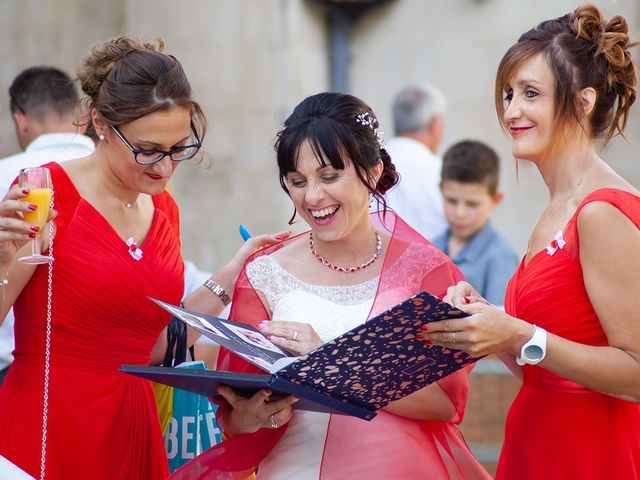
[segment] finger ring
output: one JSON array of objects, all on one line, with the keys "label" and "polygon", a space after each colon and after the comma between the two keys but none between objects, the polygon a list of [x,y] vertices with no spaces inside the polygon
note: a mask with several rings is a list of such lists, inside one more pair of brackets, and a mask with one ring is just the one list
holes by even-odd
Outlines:
[{"label": "finger ring", "polygon": [[454,344],[456,343],[456,332],[451,332],[453,333],[453,337],[451,343]]},{"label": "finger ring", "polygon": [[269,417],[270,423],[272,428],[276,429],[279,426],[276,420],[275,419],[275,414],[273,414]]},{"label": "finger ring", "polygon": [[0,231],[3,231],[7,229],[1,224],[0,225]]},{"label": "finger ring", "polygon": [[292,341],[297,341],[299,334],[300,333],[296,330],[294,330],[292,338]]}]

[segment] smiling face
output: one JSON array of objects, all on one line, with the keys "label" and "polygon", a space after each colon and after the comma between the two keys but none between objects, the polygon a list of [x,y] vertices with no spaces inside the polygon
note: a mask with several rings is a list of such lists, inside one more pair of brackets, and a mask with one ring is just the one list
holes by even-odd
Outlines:
[{"label": "smiling face", "polygon": [[[369,225],[368,190],[359,178],[352,162],[347,163],[344,169],[336,169],[325,159],[325,167],[318,161],[308,140],[304,140],[301,145],[298,152],[295,171],[288,173],[286,179],[289,192],[296,209],[309,225],[318,239],[325,241],[333,241],[342,239],[357,228]],[[381,163],[374,168],[375,179],[380,177]]]},{"label": "smiling face", "polygon": [[552,72],[543,56],[539,54],[524,63],[522,67],[516,71],[512,78],[505,86],[503,123],[510,133],[512,140],[512,153],[516,158],[534,161],[544,156],[554,138],[554,90],[555,80]]},{"label": "smiling face", "polygon": [[[119,126],[119,129],[127,140],[134,148],[143,149],[154,149],[168,151],[174,147],[192,144],[194,140],[191,128],[191,113],[189,109],[181,107],[175,107],[169,110],[156,112]],[[160,193],[165,189],[168,182],[179,162],[172,161],[170,157],[166,156],[160,161],[151,165],[140,165],[135,160],[134,154],[113,129],[104,126],[102,132],[105,136],[109,152],[110,168],[119,181],[131,190],[152,195]]]}]

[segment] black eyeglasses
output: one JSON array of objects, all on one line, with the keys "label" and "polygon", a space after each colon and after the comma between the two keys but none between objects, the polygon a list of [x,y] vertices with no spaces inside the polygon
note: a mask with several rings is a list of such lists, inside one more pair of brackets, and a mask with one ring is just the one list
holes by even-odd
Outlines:
[{"label": "black eyeglasses", "polygon": [[126,146],[130,149],[134,156],[136,162],[142,165],[149,165],[154,164],[162,160],[165,156],[169,156],[172,160],[177,162],[187,160],[194,157],[201,147],[201,143],[193,124],[191,124],[191,129],[195,138],[196,143],[189,145],[175,147],[167,151],[156,149],[144,149],[133,147],[123,134],[118,127],[112,125],[111,127]]}]

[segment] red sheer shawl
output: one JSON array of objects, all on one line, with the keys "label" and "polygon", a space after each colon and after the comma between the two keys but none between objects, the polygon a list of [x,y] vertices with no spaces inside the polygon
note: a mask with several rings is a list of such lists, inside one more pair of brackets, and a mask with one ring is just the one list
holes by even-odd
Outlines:
[{"label": "red sheer shawl", "polygon": [[[389,459],[402,457],[407,436],[422,449],[422,443],[430,444],[428,456],[420,460],[428,463],[432,478],[451,478],[462,479],[489,478],[471,454],[455,425],[462,420],[468,392],[467,368],[437,382],[456,408],[456,416],[451,423],[411,420],[381,411],[373,421],[381,423],[386,430],[410,428],[414,430],[400,440],[386,435],[381,439],[371,434],[370,422],[338,415],[331,415],[322,463],[321,478],[338,478],[343,465],[354,463],[356,452],[334,441],[347,433],[354,438],[367,439],[366,444],[383,442],[386,460],[363,459],[370,467],[371,474],[362,478],[399,478],[397,468],[398,462]],[[380,233],[390,237],[374,301],[368,319],[424,289],[440,297],[444,296],[447,288],[463,278],[462,274],[447,257],[392,212],[370,214],[373,224]],[[205,452],[170,476],[173,480],[216,479],[242,479],[250,475],[286,432],[286,425],[278,429],[261,429],[253,434],[232,437]],[[270,316],[243,269],[236,284],[230,318],[255,325]],[[221,370],[252,373],[263,373],[256,367],[225,349],[220,350],[217,368]],[[262,251],[250,258],[247,263],[258,256],[271,254],[304,236],[306,232]],[[406,262],[409,254],[414,260]]]}]

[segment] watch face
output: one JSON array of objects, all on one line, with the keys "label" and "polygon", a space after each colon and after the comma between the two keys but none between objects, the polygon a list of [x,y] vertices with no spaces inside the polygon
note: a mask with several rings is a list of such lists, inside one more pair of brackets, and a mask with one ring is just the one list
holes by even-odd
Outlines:
[{"label": "watch face", "polygon": [[540,346],[536,345],[528,345],[524,350],[524,354],[526,358],[530,361],[534,361],[539,360],[542,358],[543,354],[543,350]]}]

